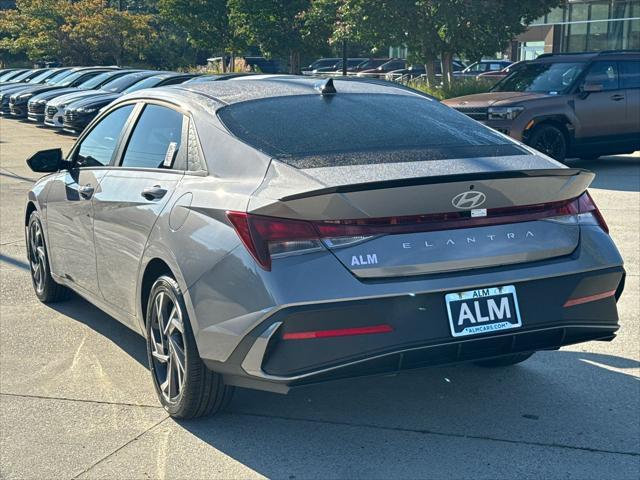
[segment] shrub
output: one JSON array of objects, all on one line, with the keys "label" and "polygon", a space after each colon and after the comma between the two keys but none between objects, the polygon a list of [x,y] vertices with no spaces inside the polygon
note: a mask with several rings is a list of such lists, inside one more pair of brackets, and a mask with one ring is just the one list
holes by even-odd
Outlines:
[{"label": "shrub", "polygon": [[423,81],[417,80],[409,82],[408,86],[426,93],[435,97],[441,100],[478,93],[483,93],[488,92],[491,87],[496,84],[496,80],[468,78],[454,80],[447,88],[442,85],[428,87]]}]

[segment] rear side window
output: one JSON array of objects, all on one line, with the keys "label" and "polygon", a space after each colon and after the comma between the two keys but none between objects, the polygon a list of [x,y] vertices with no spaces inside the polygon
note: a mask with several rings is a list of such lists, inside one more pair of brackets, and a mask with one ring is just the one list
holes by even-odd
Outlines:
[{"label": "rear side window", "polygon": [[640,61],[625,61],[619,63],[621,80],[622,88],[640,88]]},{"label": "rear side window", "polygon": [[145,107],[137,122],[126,148],[121,165],[125,167],[148,168],[171,168],[180,148],[182,132],[183,115],[175,110],[162,106],[149,104]]},{"label": "rear side window", "polygon": [[454,158],[528,154],[525,150],[505,137],[438,102],[418,95],[406,94],[384,94],[338,93],[330,98],[317,95],[302,95],[262,99],[233,104],[218,110],[218,116],[230,132],[241,140],[270,155],[297,168],[384,163]]},{"label": "rear side window", "polygon": [[593,63],[585,79],[585,83],[600,84],[603,86],[603,90],[614,90],[619,88],[618,81],[618,70],[616,61],[600,61]]},{"label": "rear side window", "polygon": [[80,144],[76,158],[77,165],[81,167],[88,167],[105,166],[109,165],[123,128],[129,117],[135,105],[127,105],[113,111],[101,119],[89,133],[84,138]]}]

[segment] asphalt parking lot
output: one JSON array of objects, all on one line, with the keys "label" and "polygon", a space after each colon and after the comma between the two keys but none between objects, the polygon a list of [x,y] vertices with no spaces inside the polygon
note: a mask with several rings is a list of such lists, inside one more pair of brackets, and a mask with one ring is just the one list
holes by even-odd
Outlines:
[{"label": "asphalt parking lot", "polygon": [[468,365],[415,371],[399,375],[336,382],[297,390],[287,396],[239,389],[227,414],[202,420],[179,422],[170,419],[157,402],[148,370],[143,339],[78,297],[49,307],[39,303],[32,290],[24,245],[24,195],[37,177],[24,162],[36,150],[60,146],[67,151],[74,139],[22,122],[0,118],[0,478],[333,478],[519,478],[638,479],[640,470],[640,153],[572,163],[598,172],[592,192],[626,261],[627,285],[619,305],[622,330],[612,343],[593,342],[537,355],[522,365],[504,369],[483,369]]}]

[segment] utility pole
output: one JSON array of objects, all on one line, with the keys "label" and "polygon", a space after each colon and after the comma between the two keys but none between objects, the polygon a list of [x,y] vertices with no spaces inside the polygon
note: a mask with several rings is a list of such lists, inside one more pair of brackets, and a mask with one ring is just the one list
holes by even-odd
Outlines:
[{"label": "utility pole", "polygon": [[342,75],[345,76],[347,75],[347,40],[343,38],[342,43]]}]

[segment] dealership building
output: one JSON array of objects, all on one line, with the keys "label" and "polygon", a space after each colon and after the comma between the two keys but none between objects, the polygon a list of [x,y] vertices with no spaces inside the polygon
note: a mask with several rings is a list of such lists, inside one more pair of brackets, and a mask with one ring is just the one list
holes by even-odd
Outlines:
[{"label": "dealership building", "polygon": [[555,8],[543,17],[534,21],[526,32],[520,35],[512,45],[511,56],[514,60],[532,60],[542,53],[575,52],[613,50],[640,50],[640,0],[570,0],[562,7]]}]

